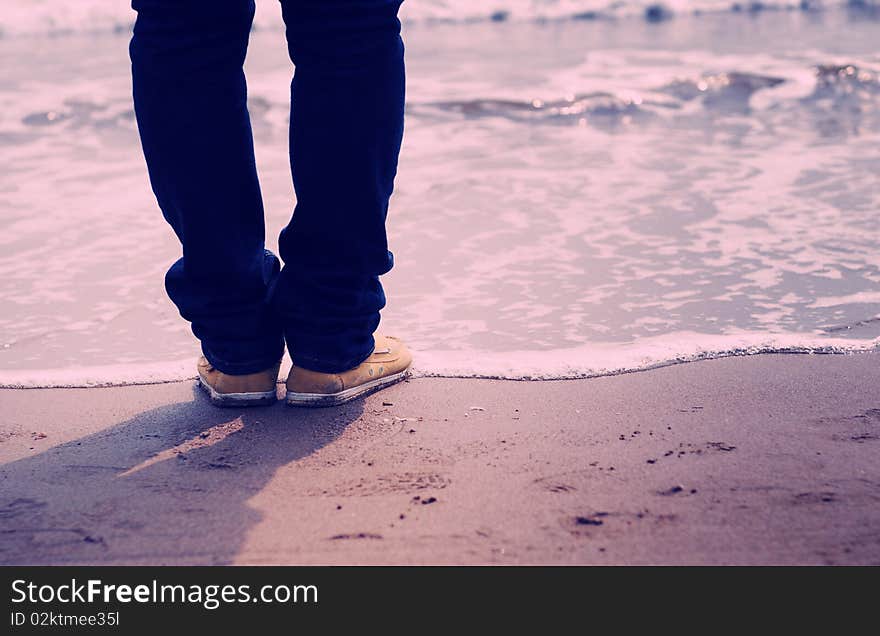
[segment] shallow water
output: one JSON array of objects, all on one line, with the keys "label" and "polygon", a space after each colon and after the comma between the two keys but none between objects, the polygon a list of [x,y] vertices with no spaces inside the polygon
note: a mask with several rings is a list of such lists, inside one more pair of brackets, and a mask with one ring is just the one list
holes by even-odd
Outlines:
[{"label": "shallow water", "polygon": [[[543,377],[589,375],[732,351],[865,349],[880,344],[880,80],[880,23],[870,10],[834,10],[686,15],[656,22],[641,19],[457,21],[406,21],[408,80],[407,131],[388,227],[397,266],[385,279],[389,300],[382,328],[405,336],[420,353],[417,363],[424,372]],[[163,292],[162,277],[179,250],[150,193],[130,106],[126,34],[0,37],[0,148],[4,169],[0,174],[0,299],[0,384],[41,384],[49,378],[159,379],[187,373],[197,345]],[[294,204],[286,154],[289,64],[278,22],[262,9],[247,65],[253,119],[271,249]]]}]

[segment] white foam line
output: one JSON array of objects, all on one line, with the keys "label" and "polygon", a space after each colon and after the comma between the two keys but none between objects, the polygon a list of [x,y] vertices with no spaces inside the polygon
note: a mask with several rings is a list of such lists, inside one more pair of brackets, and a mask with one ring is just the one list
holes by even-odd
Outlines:
[{"label": "white foam line", "polygon": [[[680,332],[624,344],[592,344],[575,348],[544,351],[481,352],[477,351],[414,351],[413,377],[483,378],[517,380],[554,380],[598,377],[653,369],[681,363],[726,357],[773,353],[817,354],[845,354],[880,350],[880,340],[834,338],[800,334],[745,333],[730,335],[711,335]],[[0,388],[86,388],[154,384],[185,381],[195,379],[194,357],[170,362],[37,370],[0,370]],[[279,379],[283,381],[291,364],[285,359]]]},{"label": "white foam line", "polygon": [[87,388],[167,383],[195,379],[195,358],[168,362],[104,365],[84,367],[45,369],[0,370],[0,388]]},{"label": "white foam line", "polygon": [[667,335],[654,341],[644,340],[638,343],[618,345],[591,345],[568,350],[512,352],[485,354],[462,352],[422,352],[416,359],[418,366],[414,370],[413,377],[445,377],[523,380],[551,380],[592,378],[654,369],[675,364],[727,357],[774,353],[801,354],[850,354],[880,350],[880,340],[862,340],[814,337],[810,339],[796,338],[786,335],[745,334],[736,336],[706,336],[700,339],[670,343]]}]

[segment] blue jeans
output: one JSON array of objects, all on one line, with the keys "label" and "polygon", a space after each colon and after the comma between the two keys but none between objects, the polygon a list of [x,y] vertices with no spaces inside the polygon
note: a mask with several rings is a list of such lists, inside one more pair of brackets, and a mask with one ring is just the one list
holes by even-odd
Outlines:
[{"label": "blue jeans", "polygon": [[264,212],[256,169],[243,66],[255,8],[253,0],[132,0],[138,14],[130,47],[135,113],[151,184],[162,212],[182,243],[183,255],[166,273],[166,290],[195,333],[209,362],[224,373],[245,374],[269,368],[283,356],[285,338],[294,364],[324,373],[351,369],[371,354],[385,296],[378,277],[391,269],[394,261],[386,243],[385,222],[403,133],[404,53],[397,13],[401,0],[281,0],[290,57],[296,66],[291,88],[290,162],[297,203],[291,220],[280,236],[279,249],[285,267],[265,246]]}]

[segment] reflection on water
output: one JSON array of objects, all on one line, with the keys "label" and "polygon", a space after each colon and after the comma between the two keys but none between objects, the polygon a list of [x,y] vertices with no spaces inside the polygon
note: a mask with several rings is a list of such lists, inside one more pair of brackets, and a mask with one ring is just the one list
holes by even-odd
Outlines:
[{"label": "reflection on water", "polygon": [[[559,357],[596,345],[609,356],[650,341],[674,357],[684,332],[721,347],[737,334],[777,335],[786,346],[831,336],[868,347],[880,333],[880,189],[880,57],[875,46],[879,23],[838,13],[728,15],[646,24],[642,21],[420,25],[407,28],[409,86],[406,139],[388,229],[398,268],[385,278],[390,302],[383,323],[422,351],[556,351]],[[0,299],[0,370],[162,362],[194,353],[194,340],[163,293],[163,274],[179,250],[150,193],[130,108],[126,37],[69,38],[0,41],[3,58],[24,60],[0,81],[0,224]],[[293,205],[286,155],[289,68],[280,30],[255,32],[249,62],[250,104],[272,247]]]}]

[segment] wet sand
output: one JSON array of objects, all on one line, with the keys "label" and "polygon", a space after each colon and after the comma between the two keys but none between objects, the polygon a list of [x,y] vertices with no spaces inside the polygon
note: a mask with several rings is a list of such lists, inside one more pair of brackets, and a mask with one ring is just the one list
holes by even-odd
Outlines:
[{"label": "wet sand", "polygon": [[336,410],[298,411],[281,406],[243,411],[214,409],[190,382],[120,388],[0,390],[0,562],[7,564],[482,564],[880,564],[880,353],[835,356],[767,355],[704,361],[625,375],[584,380],[530,382],[417,378]]}]

